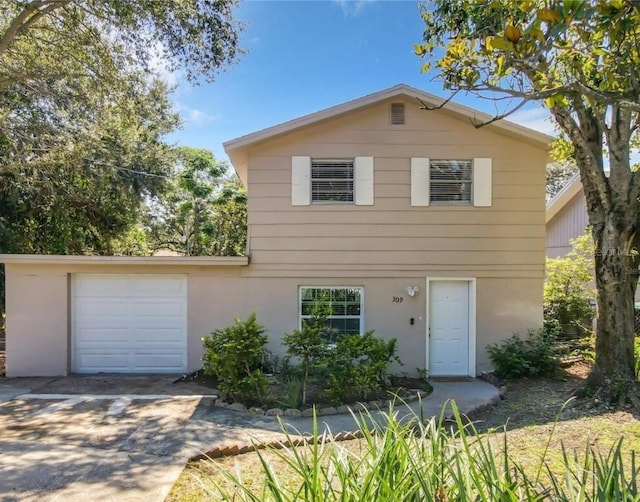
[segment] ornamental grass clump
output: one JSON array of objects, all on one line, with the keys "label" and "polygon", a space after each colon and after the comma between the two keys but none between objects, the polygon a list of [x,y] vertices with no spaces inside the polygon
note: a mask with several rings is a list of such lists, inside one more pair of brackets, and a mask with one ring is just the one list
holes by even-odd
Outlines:
[{"label": "ornamental grass clump", "polygon": [[334,441],[330,434],[319,434],[316,422],[312,438],[302,447],[295,447],[294,438],[286,433],[285,448],[257,450],[264,476],[251,476],[244,480],[240,466],[233,472],[220,467],[222,479],[214,478],[205,481],[205,488],[213,499],[256,502],[331,501],[434,501],[438,502],[554,501],[580,502],[640,500],[637,482],[640,473],[632,453],[630,465],[626,465],[621,450],[621,441],[604,456],[589,446],[582,457],[565,452],[563,459],[564,472],[559,474],[547,467],[550,436],[538,465],[524,467],[510,457],[506,436],[483,435],[460,414],[454,403],[448,403],[454,418],[447,420],[444,408],[439,416],[425,421],[415,414],[401,416],[399,410],[391,407],[378,424],[371,413],[359,414],[355,419],[362,437],[357,448],[345,447]]}]

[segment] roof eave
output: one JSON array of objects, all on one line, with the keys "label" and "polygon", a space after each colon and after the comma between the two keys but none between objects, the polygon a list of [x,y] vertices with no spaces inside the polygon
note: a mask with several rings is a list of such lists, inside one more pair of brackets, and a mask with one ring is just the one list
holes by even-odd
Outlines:
[{"label": "roof eave", "polygon": [[250,258],[246,256],[234,257],[208,256],[153,256],[149,257],[129,256],[57,255],[11,254],[0,254],[0,263],[11,264],[56,265],[121,265],[162,266],[247,266]]},{"label": "roof eave", "polygon": [[546,223],[549,223],[558,212],[578,193],[582,190],[582,186],[579,173],[576,173],[554,197],[549,202],[546,207]]},{"label": "roof eave", "polygon": [[[400,84],[393,87],[380,91],[337,105],[270,127],[228,141],[222,144],[230,158],[234,152],[254,144],[333,117],[388,99],[402,95],[417,98],[432,106],[439,106],[445,103],[445,99],[404,84]],[[448,102],[441,110],[468,118],[475,124],[487,123],[486,127],[495,128],[511,136],[519,137],[543,149],[547,149],[553,137],[508,121],[502,120],[489,123],[494,117],[464,105]]]}]

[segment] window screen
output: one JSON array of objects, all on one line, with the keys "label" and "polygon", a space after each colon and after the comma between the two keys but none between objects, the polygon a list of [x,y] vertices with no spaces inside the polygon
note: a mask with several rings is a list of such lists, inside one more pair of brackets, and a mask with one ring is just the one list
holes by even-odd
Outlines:
[{"label": "window screen", "polygon": [[354,202],[354,159],[312,159],[311,164],[312,202],[319,202],[330,201],[337,202]]},{"label": "window screen", "polygon": [[430,160],[430,201],[433,203],[471,203],[472,169],[472,160]]}]

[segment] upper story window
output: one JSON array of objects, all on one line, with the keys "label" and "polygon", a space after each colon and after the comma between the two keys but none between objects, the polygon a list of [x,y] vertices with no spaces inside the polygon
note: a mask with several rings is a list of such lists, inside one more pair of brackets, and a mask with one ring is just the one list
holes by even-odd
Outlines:
[{"label": "upper story window", "polygon": [[441,160],[424,157],[411,157],[411,206],[449,205],[483,207],[492,207],[492,158],[454,159],[445,159]]},{"label": "upper story window", "polygon": [[429,174],[430,178],[430,192],[429,197],[431,203],[448,203],[471,204],[472,198],[473,165],[471,160],[432,160],[430,162]]},{"label": "upper story window", "polygon": [[359,156],[347,158],[313,158],[309,156],[291,156],[291,205],[296,206],[308,206],[313,203],[319,205],[323,203],[336,204],[374,205],[374,158],[369,156]]},{"label": "upper story window", "polygon": [[311,159],[311,198],[312,202],[354,202],[354,159]]}]

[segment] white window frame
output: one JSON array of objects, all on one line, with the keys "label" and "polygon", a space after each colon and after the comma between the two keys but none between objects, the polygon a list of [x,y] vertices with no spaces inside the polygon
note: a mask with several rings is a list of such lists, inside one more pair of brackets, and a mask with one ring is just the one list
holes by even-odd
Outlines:
[{"label": "white window frame", "polygon": [[[492,207],[492,188],[493,182],[492,169],[492,158],[486,157],[472,158],[471,203],[454,201],[439,201],[432,203],[437,206],[474,207]],[[431,205],[430,166],[430,158],[424,157],[411,157],[411,207],[426,207]]]},{"label": "white window frame", "polygon": [[302,314],[302,308],[303,290],[310,289],[333,290],[358,290],[360,297],[360,314],[357,316],[350,315],[340,316],[329,316],[329,318],[344,319],[359,319],[359,336],[364,333],[364,286],[347,286],[343,285],[337,286],[338,285],[330,286],[305,285],[303,286],[299,286],[298,291],[298,329],[302,329],[302,325],[303,319],[308,319],[310,316]]},{"label": "white window frame", "polygon": [[[462,205],[464,206],[473,205],[474,187],[474,177],[473,173],[474,169],[474,163],[473,159],[429,159],[429,192],[428,196],[430,205]],[[469,167],[469,174],[468,179],[454,180],[437,180],[432,177],[434,163],[438,163],[439,162],[444,163],[448,162],[457,163],[468,163]],[[432,199],[434,188],[435,187],[446,184],[453,185],[461,185],[460,193],[463,193],[464,184],[469,184],[468,190],[469,194],[469,199],[451,200],[436,200]]]},{"label": "white window frame", "polygon": [[[374,187],[375,183],[374,176],[374,157],[368,156],[358,156],[351,158],[337,158],[333,160],[353,160],[354,169],[353,182],[353,201],[328,200],[324,201],[312,201],[312,158],[308,156],[291,156],[291,202],[292,206],[324,205],[331,204],[366,206],[374,205]],[[330,160],[316,157],[316,161]]]},{"label": "white window frame", "polygon": [[[356,162],[355,158],[324,158],[312,157],[311,160],[310,181],[311,197],[311,204],[355,204],[356,200]],[[341,182],[348,181],[351,180],[351,200],[326,199],[322,200],[314,200],[313,181],[332,181]],[[341,164],[351,163],[351,178],[313,178],[314,163]]]}]

